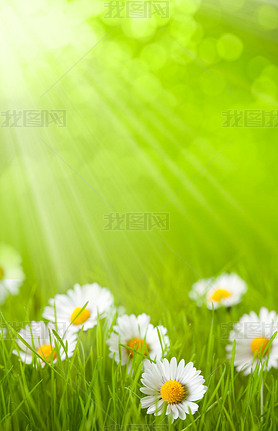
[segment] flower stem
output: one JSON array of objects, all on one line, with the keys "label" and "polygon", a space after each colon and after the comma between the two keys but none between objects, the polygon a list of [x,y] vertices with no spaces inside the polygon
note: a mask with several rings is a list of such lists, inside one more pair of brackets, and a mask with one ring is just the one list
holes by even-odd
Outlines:
[{"label": "flower stem", "polygon": [[260,394],[261,396],[260,410],[261,412],[261,422],[263,422],[263,376],[262,376],[261,391],[260,390],[261,394]]}]

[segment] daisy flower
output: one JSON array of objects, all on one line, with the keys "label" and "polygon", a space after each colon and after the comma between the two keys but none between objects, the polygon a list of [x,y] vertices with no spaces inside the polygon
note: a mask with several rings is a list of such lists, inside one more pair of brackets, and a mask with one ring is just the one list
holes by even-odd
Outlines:
[{"label": "daisy flower", "polygon": [[25,278],[21,265],[21,258],[19,254],[12,248],[3,244],[0,248],[0,304],[3,304],[6,299],[8,295],[17,295],[19,291],[19,288],[22,284]]},{"label": "daisy flower", "polygon": [[[40,320],[40,322],[32,321],[30,325],[26,325],[25,328],[19,331],[19,335],[40,355],[41,359],[40,362],[43,367],[46,363],[55,363],[57,359],[57,350],[59,351],[59,355],[62,360],[72,356],[77,342],[76,334],[69,330],[64,333],[60,333],[59,335],[68,351],[66,353],[59,340],[53,332],[54,329],[58,334],[59,332],[55,325],[51,323],[46,324]],[[27,364],[31,364],[35,357],[39,359],[31,349],[30,349],[18,338],[16,341],[18,345],[18,350],[13,350],[13,353],[18,356],[20,360]]]},{"label": "daisy flower", "polygon": [[113,326],[113,331],[107,343],[110,351],[109,357],[115,358],[116,362],[122,365],[129,363],[129,367],[131,367],[131,363],[134,356],[137,351],[146,356],[148,356],[152,359],[160,359],[162,356],[164,351],[169,345],[169,340],[166,328],[162,326],[154,327],[150,322],[150,316],[143,314],[137,316],[133,315],[124,315],[117,318],[116,326]]},{"label": "daisy flower", "polygon": [[245,282],[235,273],[227,274],[224,273],[216,278],[205,279],[197,281],[192,287],[191,291],[189,293],[189,297],[197,302],[197,305],[200,306],[206,303],[208,309],[215,309],[221,307],[221,306],[230,307],[240,302],[242,296],[247,290],[247,286]]},{"label": "daisy flower", "polygon": [[230,359],[232,355],[233,341],[236,340],[235,360],[234,361],[237,371],[243,371],[245,375],[250,374],[255,369],[257,364],[259,363],[259,368],[265,367],[268,371],[271,367],[278,368],[278,339],[277,335],[272,341],[271,345],[268,344],[271,338],[278,329],[278,316],[275,311],[269,311],[263,307],[260,311],[258,316],[255,312],[243,315],[239,322],[234,325],[229,337],[230,343],[226,348]]},{"label": "daisy flower", "polygon": [[[75,284],[73,289],[68,290],[66,294],[59,294],[49,300],[50,306],[45,307],[43,314],[43,317],[48,320],[54,322],[63,322],[69,325],[71,324],[76,332],[83,328],[84,331],[94,327],[97,323],[98,316],[102,318],[105,317],[113,305],[114,300],[110,291],[106,288],[101,287],[96,283],[80,286],[79,284]],[[88,303],[83,310],[82,309],[88,301]]]},{"label": "daisy flower", "polygon": [[200,375],[201,371],[196,370],[191,361],[185,365],[183,358],[178,365],[175,357],[173,357],[170,362],[166,359],[159,361],[155,364],[148,361],[145,367],[145,371],[142,376],[142,381],[143,387],[139,389],[148,396],[141,399],[141,407],[148,409],[146,414],[153,414],[157,416],[161,415],[166,404],[166,415],[171,415],[173,421],[179,417],[183,421],[188,413],[194,414],[200,408],[194,401],[202,399],[207,389],[203,384],[205,379]]}]

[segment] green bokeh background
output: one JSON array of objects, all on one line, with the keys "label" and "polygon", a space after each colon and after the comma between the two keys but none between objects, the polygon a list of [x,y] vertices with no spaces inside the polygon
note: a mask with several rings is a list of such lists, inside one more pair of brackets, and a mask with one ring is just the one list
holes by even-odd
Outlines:
[{"label": "green bokeh background", "polygon": [[[111,288],[118,304],[126,306],[129,312],[152,312],[150,286],[154,283],[161,288],[163,300],[176,289],[177,308],[186,307],[190,285],[200,277],[209,277],[223,271],[237,271],[254,286],[254,295],[264,299],[264,273],[273,287],[277,282],[277,146],[277,128],[225,128],[222,112],[232,109],[277,110],[277,8],[265,2],[243,1],[170,1],[170,18],[153,17],[148,19],[106,18],[104,3],[87,1],[14,1],[2,5],[1,26],[6,41],[1,50],[2,109],[62,109],[67,111],[67,126],[61,129],[54,125],[47,128],[1,128],[1,195],[0,239],[16,248],[22,255],[26,279],[20,294],[23,304],[31,291],[37,288],[37,301],[30,316],[37,319],[49,296],[67,290],[75,282],[96,281]],[[170,213],[170,231],[106,231],[104,215],[116,212],[162,212]],[[275,289],[265,298],[269,306],[274,302]],[[18,319],[26,317],[24,306]],[[137,305],[145,301],[146,308]]]}]

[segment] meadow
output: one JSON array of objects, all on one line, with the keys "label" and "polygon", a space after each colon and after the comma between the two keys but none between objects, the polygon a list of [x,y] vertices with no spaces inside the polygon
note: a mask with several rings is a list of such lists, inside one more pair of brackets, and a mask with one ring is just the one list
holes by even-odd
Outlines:
[{"label": "meadow", "polygon": [[[225,351],[232,326],[245,314],[263,307],[278,312],[277,227],[277,54],[277,8],[273,2],[247,0],[171,1],[167,15],[158,13],[143,17],[110,15],[103,2],[86,0],[54,1],[13,0],[0,5],[2,54],[0,66],[2,107],[1,120],[7,120],[7,112],[17,111],[1,126],[0,171],[0,242],[11,246],[20,254],[25,278],[17,296],[9,295],[0,306],[2,328],[7,328],[9,336],[0,338],[0,431],[12,431],[187,430],[278,430],[277,368],[262,372],[258,368],[249,376],[237,371]],[[142,357],[136,354],[130,371],[110,358],[107,342],[117,315],[98,320],[96,327],[79,333],[76,350],[71,358],[41,367],[25,364],[14,355],[16,333],[30,321],[40,321],[49,299],[72,288],[75,283],[85,284],[95,282],[107,287],[113,295],[117,314],[149,314],[152,324],[167,327],[170,344],[166,357],[192,361],[204,378],[208,390],[199,402],[199,411],[171,424],[170,417],[149,415],[141,407]],[[213,310],[198,306],[189,296],[190,289],[197,280],[216,276],[234,271],[247,283],[248,289],[238,304]],[[167,218],[167,224],[142,225],[142,221],[154,215]],[[32,110],[31,123],[23,123],[25,110]],[[47,112],[51,122],[36,123]],[[59,112],[58,117],[48,113]]]}]

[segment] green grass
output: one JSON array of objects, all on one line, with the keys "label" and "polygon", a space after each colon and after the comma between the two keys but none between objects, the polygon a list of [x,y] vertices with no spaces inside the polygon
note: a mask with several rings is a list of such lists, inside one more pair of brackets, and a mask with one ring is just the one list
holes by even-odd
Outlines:
[{"label": "green grass", "polygon": [[[140,364],[136,363],[132,375],[109,359],[106,341],[110,328],[103,322],[96,328],[81,335],[74,358],[40,370],[24,365],[12,354],[14,340],[0,340],[0,431],[53,431],[130,430],[202,430],[278,430],[277,369],[263,375],[263,414],[261,418],[261,374],[247,377],[237,373],[226,358],[227,329],[245,313],[263,306],[274,310],[278,303],[277,237],[278,233],[277,214],[278,187],[277,127],[223,127],[223,112],[230,110],[277,111],[277,41],[274,0],[265,18],[261,8],[267,1],[203,0],[171,0],[170,19],[103,19],[103,0],[65,1],[14,0],[0,5],[1,26],[4,54],[1,64],[1,110],[66,110],[68,127],[0,128],[1,148],[0,241],[9,244],[21,254],[26,278],[18,297],[9,297],[0,310],[6,320],[20,327],[30,320],[40,320],[49,298],[70,288],[75,283],[96,282],[111,289],[117,306],[124,306],[128,314],[149,313],[152,323],[167,326],[171,344],[169,355],[193,361],[205,378],[208,389],[197,413],[171,425],[167,418],[148,416],[140,408]],[[198,279],[214,276],[224,271],[237,272],[248,284],[249,289],[242,302],[230,311],[199,308],[187,297],[190,286]],[[169,231],[106,231],[104,216],[110,213],[149,213],[163,211],[170,213]],[[231,62],[219,54],[218,43],[227,32],[237,36],[243,45],[241,56]]]},{"label": "green grass", "polygon": [[[16,430],[55,430],[59,431],[72,430],[170,430],[274,430],[278,428],[277,370],[246,376],[235,371],[232,361],[226,360],[225,347],[232,322],[236,322],[242,314],[252,309],[258,311],[261,305],[269,305],[264,299],[264,293],[256,291],[244,273],[249,289],[242,302],[231,310],[220,309],[213,312],[204,308],[197,308],[187,296],[189,286],[185,278],[187,274],[177,274],[176,283],[172,280],[172,286],[166,272],[161,275],[164,285],[172,288],[164,289],[152,281],[145,293],[145,300],[138,295],[132,302],[124,304],[127,313],[149,312],[153,323],[166,325],[170,337],[171,345],[168,357],[176,356],[178,360],[184,358],[186,362],[193,361],[195,366],[202,371],[208,390],[204,397],[199,403],[199,410],[194,416],[188,415],[185,421],[176,420],[172,426],[168,417],[148,415],[140,407],[140,398],[143,396],[139,390],[142,370],[140,356],[135,360],[129,375],[126,366],[117,365],[108,355],[107,338],[111,329],[106,321],[100,321],[96,327],[79,335],[78,345],[72,358],[44,368],[22,364],[12,352],[15,342],[11,340],[1,340],[0,361],[0,391],[1,431]],[[5,317],[15,315],[19,302],[14,298],[8,299]],[[32,306],[33,298],[29,298],[30,309],[26,310],[26,315],[40,319],[40,313],[34,313]],[[261,416],[261,388],[263,378],[263,413]]]}]

